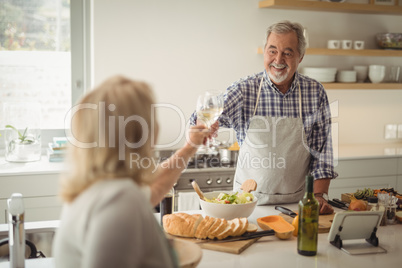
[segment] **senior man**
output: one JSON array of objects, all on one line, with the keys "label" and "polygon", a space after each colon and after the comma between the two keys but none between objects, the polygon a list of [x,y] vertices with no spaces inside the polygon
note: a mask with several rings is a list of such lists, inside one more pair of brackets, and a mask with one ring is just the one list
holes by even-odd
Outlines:
[{"label": "senior man", "polygon": [[[217,123],[212,128],[216,131],[218,126],[231,128],[235,130],[240,149],[235,176],[234,189],[238,190],[244,181],[251,178],[257,181],[257,188],[255,192],[259,205],[266,204],[291,203],[299,201],[304,194],[305,175],[310,174],[314,177],[314,193],[320,204],[320,214],[328,214],[333,213],[333,208],[327,203],[330,180],[337,177],[333,164],[333,154],[331,132],[331,117],[328,99],[322,84],[313,79],[299,73],[297,69],[305,54],[306,42],[303,33],[304,28],[300,24],[287,21],[281,21],[270,26],[267,31],[266,43],[264,47],[264,71],[247,77],[232,84],[224,94],[225,103],[223,112]],[[195,112],[191,118],[191,123],[196,124],[197,116]]]}]

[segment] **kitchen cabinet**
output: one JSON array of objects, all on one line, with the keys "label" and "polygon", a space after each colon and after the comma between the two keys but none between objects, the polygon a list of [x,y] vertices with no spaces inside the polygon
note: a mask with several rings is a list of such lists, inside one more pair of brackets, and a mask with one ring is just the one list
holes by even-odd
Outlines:
[{"label": "kitchen cabinet", "polygon": [[339,176],[335,179],[331,181],[329,192],[329,198],[341,198],[341,193],[352,193],[359,189],[369,188],[376,189],[388,187],[392,187],[398,191],[398,192],[402,190],[402,157],[382,157],[382,158],[354,159],[339,160],[337,167],[335,169]]},{"label": "kitchen cabinet", "polygon": [[396,189],[398,193],[402,193],[402,158],[399,158],[398,163],[398,170],[397,185]]},{"label": "kitchen cabinet", "polygon": [[[24,198],[25,214],[25,222],[43,221],[54,220],[60,219],[61,208],[61,204],[57,196],[50,196],[48,197],[34,197]],[[3,212],[0,219],[0,223],[8,223],[7,199],[0,199],[0,211]]]},{"label": "kitchen cabinet", "polygon": [[0,176],[0,183],[1,187],[0,196],[0,223],[8,223],[7,204],[7,199],[10,198],[12,193],[20,193],[24,196],[25,216],[25,222],[32,221],[55,220],[59,219],[62,204],[57,195],[58,191],[59,174],[49,174],[25,174],[4,176]]},{"label": "kitchen cabinet", "polygon": [[[340,3],[321,1],[310,1],[288,0],[268,0],[259,2],[259,8],[280,9],[306,10],[311,11],[343,12],[348,13],[377,14],[402,15],[402,6],[398,6],[398,0],[396,0],[395,5],[374,5],[373,1],[369,4]],[[342,56],[358,56],[381,57],[402,57],[402,50],[365,49],[361,50],[349,49],[351,50],[339,49],[315,48],[307,48],[306,55]],[[322,83],[325,89],[402,89],[402,84],[398,83]],[[258,54],[263,54],[263,49],[258,47]]]}]

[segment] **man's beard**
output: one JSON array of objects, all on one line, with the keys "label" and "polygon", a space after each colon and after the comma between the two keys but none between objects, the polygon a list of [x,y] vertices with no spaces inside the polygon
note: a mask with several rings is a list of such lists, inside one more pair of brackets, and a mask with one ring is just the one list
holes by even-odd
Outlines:
[{"label": "man's beard", "polygon": [[[286,80],[288,76],[288,74],[286,71],[283,75],[279,73],[273,74],[271,69],[269,73],[268,73],[270,78],[274,83],[278,84]],[[270,64],[270,67],[281,67],[285,66],[285,69],[289,67],[286,65],[282,65]]]}]

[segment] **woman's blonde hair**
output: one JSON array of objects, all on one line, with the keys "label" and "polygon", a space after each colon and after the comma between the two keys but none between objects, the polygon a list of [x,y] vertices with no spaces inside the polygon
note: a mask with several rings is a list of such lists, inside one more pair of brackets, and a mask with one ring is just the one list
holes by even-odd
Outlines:
[{"label": "woman's blonde hair", "polygon": [[97,181],[108,179],[131,178],[139,184],[147,183],[152,180],[151,171],[153,167],[151,144],[151,137],[156,138],[157,130],[157,124],[153,121],[151,109],[154,99],[151,89],[146,83],[134,81],[121,76],[116,76],[109,79],[87,94],[72,110],[71,136],[69,136],[69,162],[71,166],[69,172],[64,175],[61,180],[61,196],[64,201],[71,202],[83,191]]}]

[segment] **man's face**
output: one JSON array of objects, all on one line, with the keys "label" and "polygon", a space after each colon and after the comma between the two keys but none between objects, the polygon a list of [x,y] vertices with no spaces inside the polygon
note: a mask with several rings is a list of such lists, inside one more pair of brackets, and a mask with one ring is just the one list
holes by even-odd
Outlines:
[{"label": "man's face", "polygon": [[264,52],[264,66],[270,78],[273,82],[282,92],[282,89],[288,90],[292,82],[293,76],[297,69],[299,64],[302,60],[302,58],[298,51],[298,42],[297,38],[296,33],[292,32],[283,34],[272,33],[268,37],[266,46]]}]

